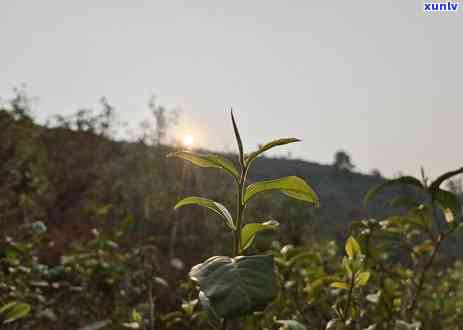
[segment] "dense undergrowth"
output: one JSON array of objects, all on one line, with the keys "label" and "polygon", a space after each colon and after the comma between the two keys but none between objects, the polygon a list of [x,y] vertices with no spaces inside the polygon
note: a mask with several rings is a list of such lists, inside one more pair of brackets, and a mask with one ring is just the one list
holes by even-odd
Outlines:
[{"label": "dense undergrowth", "polygon": [[[461,203],[456,195],[444,189],[445,181],[462,171],[450,172],[431,182],[423,173],[422,178],[401,177],[372,188],[365,198],[365,209],[375,217],[364,216],[342,227],[341,240],[316,227],[318,196],[323,209],[332,207],[317,191],[294,177],[294,173],[282,181],[260,184],[246,179],[250,154],[229,155],[229,162],[163,145],[159,139],[150,143],[144,138],[132,143],[116,142],[110,139],[113,123],[111,107],[104,101],[101,114],[81,113],[47,127],[36,125],[18,98],[0,110],[0,319],[2,329],[320,329],[463,329],[463,262],[452,251],[447,242],[461,238]],[[378,217],[375,208],[381,207],[376,197],[390,196],[393,213]],[[203,196],[209,199],[184,199],[178,206],[194,203],[206,206],[215,212],[193,207],[173,211],[174,205],[188,195]],[[224,174],[215,169],[198,169],[188,163],[166,157],[168,152],[202,166],[226,168]],[[268,190],[282,190],[286,195],[260,194]],[[280,145],[294,140],[278,140]],[[343,181],[349,173],[338,175]]]}]

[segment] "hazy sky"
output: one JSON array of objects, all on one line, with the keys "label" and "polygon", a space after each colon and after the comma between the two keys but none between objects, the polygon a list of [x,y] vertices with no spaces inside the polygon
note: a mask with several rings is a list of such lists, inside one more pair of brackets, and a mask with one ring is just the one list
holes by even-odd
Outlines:
[{"label": "hazy sky", "polygon": [[136,123],[148,116],[146,104],[150,95],[157,94],[162,105],[183,110],[177,135],[192,134],[200,145],[210,148],[232,150],[234,144],[228,110],[233,106],[248,150],[275,137],[294,136],[304,140],[299,144],[281,149],[277,154],[292,152],[292,156],[330,164],[337,149],[346,149],[359,169],[365,172],[377,167],[385,176],[399,172],[417,174],[421,164],[433,175],[463,165],[462,139],[463,109],[462,105],[463,7],[455,14],[423,14],[423,2],[410,0],[364,1],[155,1],[102,1],[40,1],[0,0],[0,96],[8,96],[13,87],[26,82],[28,94],[39,98],[34,112],[42,118],[55,114],[70,114],[80,107],[96,107],[99,97],[105,96],[116,106],[121,120]]}]

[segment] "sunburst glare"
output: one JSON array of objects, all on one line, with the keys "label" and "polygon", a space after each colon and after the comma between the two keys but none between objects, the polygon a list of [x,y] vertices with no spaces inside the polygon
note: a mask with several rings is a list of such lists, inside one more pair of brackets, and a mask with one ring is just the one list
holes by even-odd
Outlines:
[{"label": "sunburst glare", "polygon": [[182,142],[185,148],[191,149],[193,147],[194,143],[194,137],[191,135],[185,135]]}]

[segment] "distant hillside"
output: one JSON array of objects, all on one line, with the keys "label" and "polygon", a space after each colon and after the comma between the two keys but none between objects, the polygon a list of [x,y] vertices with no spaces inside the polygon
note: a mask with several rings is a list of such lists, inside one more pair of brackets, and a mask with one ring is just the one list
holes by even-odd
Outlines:
[{"label": "distant hillside", "polygon": [[[216,169],[201,169],[177,159],[167,159],[166,155],[174,148],[162,145],[150,145],[144,142],[116,142],[110,138],[108,125],[102,132],[92,129],[91,122],[77,122],[81,126],[65,123],[59,127],[47,128],[34,124],[33,119],[26,115],[16,117],[5,111],[0,111],[0,138],[3,143],[0,147],[0,207],[6,211],[2,216],[7,229],[41,218],[50,224],[50,234],[55,242],[55,249],[62,249],[77,241],[94,227],[111,226],[123,222],[129,217],[133,219],[132,234],[138,237],[155,236],[162,248],[172,251],[179,249],[193,257],[200,256],[205,250],[193,251],[186,242],[198,239],[200,233],[206,230],[211,232],[209,245],[221,250],[221,244],[213,239],[214,235],[226,235],[221,224],[215,220],[204,220],[215,216],[196,209],[179,212],[172,211],[177,200],[186,195],[200,195],[223,201],[230,206],[235,200],[235,188],[232,180]],[[319,195],[321,207],[315,210],[306,204],[290,201],[277,193],[255,199],[246,214],[250,219],[272,217],[282,221],[281,240],[299,243],[319,233],[325,238],[343,240],[348,234],[349,225],[352,221],[372,217],[383,217],[392,210],[386,202],[399,190],[386,192],[373,202],[368,211],[364,209],[362,201],[366,192],[374,186],[384,181],[381,177],[361,174],[337,169],[331,166],[293,159],[259,157],[248,175],[251,181],[294,175],[304,178]],[[237,155],[226,155],[233,160]]]}]

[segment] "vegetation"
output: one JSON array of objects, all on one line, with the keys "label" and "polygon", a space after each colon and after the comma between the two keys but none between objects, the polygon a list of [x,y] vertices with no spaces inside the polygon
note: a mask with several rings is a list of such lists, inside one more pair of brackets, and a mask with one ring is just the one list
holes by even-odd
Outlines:
[{"label": "vegetation", "polygon": [[[165,144],[168,128],[176,119],[168,110],[151,103],[155,123],[147,126],[133,142],[115,141],[112,137],[117,124],[113,107],[103,98],[98,114],[86,109],[69,118],[59,117],[45,126],[34,123],[26,96],[20,93],[14,99],[5,101],[0,110],[0,319],[1,329],[284,329],[426,329],[463,329],[463,264],[458,242],[462,230],[461,187],[455,177],[463,172],[463,168],[448,172],[430,182],[423,170],[421,179],[403,176],[390,180],[354,173],[345,158],[338,167],[323,166],[298,160],[270,159],[261,155],[268,149],[298,141],[292,138],[280,139],[261,146],[256,152],[245,154],[236,122],[231,116],[239,154],[213,155],[201,150],[187,151]],[[448,181],[449,191],[443,187]]]}]

